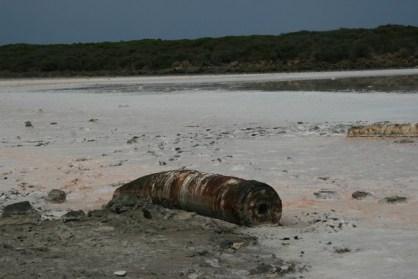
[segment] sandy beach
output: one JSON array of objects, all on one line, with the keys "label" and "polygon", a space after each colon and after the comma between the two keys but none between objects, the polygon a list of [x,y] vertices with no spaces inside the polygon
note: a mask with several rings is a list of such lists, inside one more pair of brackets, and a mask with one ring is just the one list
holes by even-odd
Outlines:
[{"label": "sandy beach", "polygon": [[[206,90],[201,84],[277,81],[299,79],[331,79],[349,77],[415,75],[418,69],[406,70],[288,74],[91,79],[0,80],[0,209],[13,202],[28,200],[42,213],[44,219],[57,218],[70,210],[98,210],[111,199],[113,191],[119,186],[146,174],[183,167],[262,181],[274,186],[283,201],[283,217],[280,226],[265,226],[250,228],[232,226],[233,231],[222,234],[221,239],[239,238],[239,243],[249,243],[248,239],[257,239],[255,246],[249,245],[231,254],[212,250],[216,226],[231,228],[222,222],[215,226],[208,219],[194,215],[167,221],[168,231],[181,230],[180,225],[200,228],[201,224],[212,224],[204,234],[209,255],[199,256],[205,264],[176,260],[167,268],[165,275],[149,261],[144,260],[133,267],[139,254],[130,254],[117,241],[109,240],[109,254],[116,245],[120,254],[115,258],[130,264],[124,267],[128,272],[127,278],[280,278],[415,278],[418,273],[418,140],[401,141],[397,139],[349,139],[345,136],[349,126],[383,121],[398,122],[418,122],[418,91],[409,93],[383,92],[360,94],[356,92],[268,92],[256,90]],[[15,278],[19,269],[12,253],[3,246],[1,252],[7,255],[0,263],[6,271],[3,278]],[[67,202],[60,204],[51,204],[44,199],[50,189],[61,189],[67,193]],[[278,259],[283,263],[296,263],[292,272],[276,272],[259,266],[270,266]],[[148,259],[171,259],[161,244],[149,250]],[[100,274],[101,278],[113,277],[112,258],[106,258],[99,266],[110,271]],[[151,233],[157,242],[158,226],[165,223],[165,219],[156,217],[149,226],[156,230]],[[0,224],[0,234],[11,236],[16,228]],[[186,233],[179,235],[166,233],[165,238],[187,241]],[[199,229],[190,229],[189,236],[195,243],[199,241]],[[361,200],[351,197],[355,191],[368,192],[368,196]],[[406,197],[406,201],[390,203],[385,198],[395,196]],[[186,89],[174,90],[170,87],[174,83],[181,83]],[[57,265],[55,275],[60,276],[66,269]],[[115,232],[105,229],[90,238]],[[144,85],[157,85],[158,90],[148,91]],[[43,256],[36,254],[39,266],[44,266]],[[55,229],[40,225],[39,230],[46,232]],[[77,274],[77,278],[96,277],[90,274]],[[6,244],[8,238],[0,237],[0,243]],[[25,127],[25,121],[30,121],[33,127]],[[175,211],[179,217],[186,213]],[[75,225],[71,229],[84,229]],[[147,250],[142,245],[135,248]],[[181,247],[175,249],[181,254]]]}]

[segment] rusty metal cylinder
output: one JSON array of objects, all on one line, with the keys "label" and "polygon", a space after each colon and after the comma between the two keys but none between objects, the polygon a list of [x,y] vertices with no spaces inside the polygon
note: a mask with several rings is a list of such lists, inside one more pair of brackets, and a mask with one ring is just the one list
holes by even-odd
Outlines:
[{"label": "rusty metal cylinder", "polygon": [[246,180],[235,177],[204,173],[193,170],[174,170],[145,176],[124,185],[119,188],[115,191],[113,199],[128,195],[170,208],[180,209],[195,212],[202,215],[227,221],[235,224],[251,226],[266,223],[278,224],[281,217],[282,209],[282,203],[280,198],[276,191],[270,186],[264,183],[252,180]]}]

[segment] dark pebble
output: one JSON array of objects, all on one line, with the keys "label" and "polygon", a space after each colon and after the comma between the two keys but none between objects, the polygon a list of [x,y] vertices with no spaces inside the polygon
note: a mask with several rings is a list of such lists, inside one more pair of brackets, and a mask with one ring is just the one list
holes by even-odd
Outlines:
[{"label": "dark pebble", "polygon": [[66,214],[62,216],[62,219],[64,223],[71,222],[79,221],[85,217],[86,216],[84,212],[85,211],[79,210],[77,211],[70,211],[66,213]]},{"label": "dark pebble", "polygon": [[25,201],[21,202],[15,203],[5,206],[7,207],[4,207],[2,216],[5,217],[7,217],[15,215],[22,215],[29,214],[35,212],[35,211],[30,203],[31,202]]},{"label": "dark pebble", "polygon": [[353,199],[357,199],[358,200],[363,199],[371,195],[369,192],[359,191],[355,191],[357,192],[352,193],[352,197]]},{"label": "dark pebble", "polygon": [[384,201],[388,203],[398,203],[405,202],[407,201],[407,197],[399,196],[392,196],[384,198]]},{"label": "dark pebble", "polygon": [[48,194],[48,201],[58,203],[63,203],[66,199],[66,193],[64,191],[57,189],[52,189]]}]

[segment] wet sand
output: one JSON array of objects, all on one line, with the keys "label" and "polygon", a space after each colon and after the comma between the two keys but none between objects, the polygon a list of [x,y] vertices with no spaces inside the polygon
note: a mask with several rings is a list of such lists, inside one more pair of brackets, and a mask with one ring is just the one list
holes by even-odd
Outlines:
[{"label": "wet sand", "polygon": [[[418,94],[374,93],[370,94],[319,92],[275,92],[218,90],[206,91],[199,88],[176,91],[169,90],[126,92],[104,90],[101,94],[99,88],[109,88],[115,81],[87,80],[42,81],[0,81],[0,208],[14,201],[29,200],[47,217],[57,217],[72,209],[94,210],[99,208],[109,200],[115,188],[124,183],[148,173],[184,167],[263,181],[275,187],[285,203],[281,227],[233,228],[233,236],[258,238],[256,246],[251,246],[264,256],[274,254],[284,262],[297,262],[300,268],[284,276],[300,278],[413,278],[418,272],[416,265],[418,250],[418,140],[400,144],[396,139],[346,139],[346,129],[353,124],[381,121],[418,122]],[[228,273],[234,264],[218,255],[217,249],[212,256],[201,259],[213,263],[204,269],[198,261],[195,272],[183,271],[187,263],[179,261],[172,265],[168,274],[173,277],[210,278],[210,270],[219,271],[218,278],[262,278],[281,275],[270,270],[260,273],[249,272],[263,263],[256,263],[246,269],[244,263],[252,252],[248,251],[238,255],[235,273]],[[44,198],[53,187],[67,191],[68,199],[64,204],[50,204]],[[144,273],[153,263],[142,262],[143,271],[131,270],[127,277],[164,278],[163,274]],[[406,202],[389,204],[383,198],[396,195],[407,197]],[[372,194],[363,200],[352,199],[354,191],[365,191]],[[82,238],[93,221],[89,221],[75,228]],[[145,82],[171,83],[173,78],[151,78]],[[88,277],[113,277],[112,273],[91,273]],[[13,230],[7,226],[4,239],[12,240]],[[198,226],[208,221],[194,216],[192,222]],[[153,229],[157,231],[164,220],[154,219]],[[179,230],[184,229],[184,222],[169,224]],[[37,230],[44,233],[52,229],[42,224]],[[236,82],[236,77],[215,77]],[[198,238],[192,231],[183,231],[193,238]],[[119,221],[110,221],[112,226],[121,227]],[[34,127],[25,127],[25,121],[31,121]],[[256,75],[261,81],[272,77]],[[208,229],[207,238],[217,233]],[[62,274],[66,269],[58,269],[54,275]],[[159,255],[155,250],[152,259],[157,260]],[[215,243],[210,241],[204,245],[210,247]],[[170,232],[165,237],[176,239]],[[268,266],[272,262],[262,257]],[[116,82],[119,86],[123,79]]]}]

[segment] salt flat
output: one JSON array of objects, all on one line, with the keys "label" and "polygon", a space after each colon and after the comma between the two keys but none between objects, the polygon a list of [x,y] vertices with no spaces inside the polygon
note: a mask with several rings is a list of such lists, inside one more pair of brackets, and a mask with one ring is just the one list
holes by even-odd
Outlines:
[{"label": "salt flat", "polygon": [[[418,94],[375,93],[371,94],[319,92],[204,91],[197,85],[195,89],[146,92],[140,89],[136,92],[112,92],[100,93],[100,88],[115,84],[235,82],[346,77],[380,75],[417,74],[418,69],[384,71],[284,74],[138,78],[35,80],[0,80],[0,176],[0,208],[14,200],[30,199],[48,215],[57,216],[71,208],[89,210],[98,208],[109,200],[115,187],[145,174],[184,167],[260,180],[274,186],[284,201],[284,214],[281,227],[263,227],[238,230],[258,237],[263,248],[284,258],[301,261],[312,267],[303,276],[310,278],[412,278],[418,273],[416,265],[418,256],[418,140],[400,144],[394,139],[346,139],[345,132],[350,125],[380,121],[418,122]],[[47,191],[54,188],[62,189],[68,192],[68,201],[60,205],[51,205],[42,199]],[[405,196],[408,202],[391,204],[384,202],[383,198],[394,195]],[[367,191],[372,195],[363,200],[355,200],[350,195],[355,191]],[[25,127],[25,121],[31,121],[34,127]],[[10,194],[13,188],[21,194]]]},{"label": "salt flat", "polygon": [[[54,89],[61,89],[62,85],[66,88],[77,88],[83,86],[99,85],[120,84],[183,84],[230,83],[241,82],[257,82],[280,81],[303,80],[315,80],[326,79],[349,78],[374,77],[418,75],[418,68],[410,68],[408,69],[367,70],[349,71],[309,72],[289,73],[242,74],[204,75],[157,76],[135,77],[102,77],[80,78],[65,78],[21,79],[0,79],[0,84],[3,91],[10,91],[15,92],[19,90],[18,88],[23,87],[23,91],[27,90],[26,86],[29,85],[31,90]],[[11,87],[9,90],[7,87]]]}]

